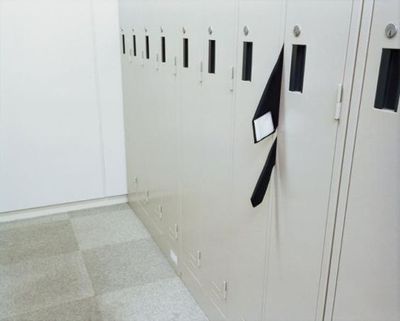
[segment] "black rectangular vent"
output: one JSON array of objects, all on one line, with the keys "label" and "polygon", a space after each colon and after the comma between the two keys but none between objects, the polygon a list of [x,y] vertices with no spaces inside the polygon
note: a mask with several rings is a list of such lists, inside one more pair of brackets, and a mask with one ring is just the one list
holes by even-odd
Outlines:
[{"label": "black rectangular vent", "polygon": [[189,66],[189,42],[188,38],[184,38],[183,41],[183,66],[184,68],[188,68]]},{"label": "black rectangular vent", "polygon": [[146,49],[146,59],[150,59],[150,49],[149,36],[146,36],[146,47],[145,45]]},{"label": "black rectangular vent", "polygon": [[289,90],[293,92],[298,92],[303,93],[304,74],[305,70],[306,52],[306,45],[293,45],[292,50],[292,57],[291,64],[290,79]]},{"label": "black rectangular vent", "polygon": [[166,40],[164,35],[162,38],[161,36],[161,60],[164,64],[166,61]]},{"label": "black rectangular vent", "polygon": [[252,75],[252,63],[253,47],[253,43],[251,42],[244,42],[243,45],[243,56],[242,75],[242,80],[245,81],[251,81]]},{"label": "black rectangular vent", "polygon": [[137,52],[136,41],[136,37],[137,36],[133,35],[133,55],[136,56],[137,56]]},{"label": "black rectangular vent", "polygon": [[382,52],[381,61],[378,79],[378,82],[375,99],[375,108],[379,109],[383,109],[390,110],[397,112],[398,110],[400,91],[400,49],[383,49]]},{"label": "black rectangular vent", "polygon": [[209,40],[209,48],[208,53],[209,57],[208,58],[208,73],[213,74],[215,74],[216,66],[216,41],[214,40]]}]

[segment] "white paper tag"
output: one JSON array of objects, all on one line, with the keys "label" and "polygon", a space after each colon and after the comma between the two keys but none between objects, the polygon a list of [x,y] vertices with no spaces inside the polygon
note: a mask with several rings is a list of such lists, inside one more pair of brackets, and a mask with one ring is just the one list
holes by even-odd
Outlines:
[{"label": "white paper tag", "polygon": [[255,131],[256,139],[257,142],[261,140],[269,135],[275,131],[272,119],[272,115],[270,111],[268,113],[254,120],[254,127]]}]

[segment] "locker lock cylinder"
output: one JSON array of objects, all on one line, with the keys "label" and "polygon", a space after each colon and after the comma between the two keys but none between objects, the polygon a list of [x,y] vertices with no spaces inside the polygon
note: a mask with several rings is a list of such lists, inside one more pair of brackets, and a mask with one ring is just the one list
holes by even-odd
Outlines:
[{"label": "locker lock cylinder", "polygon": [[386,37],[390,39],[394,37],[395,37],[398,32],[398,26],[392,23],[390,23],[386,26],[385,31]]},{"label": "locker lock cylinder", "polygon": [[212,35],[213,31],[212,27],[210,26],[209,25],[208,30],[209,35]]},{"label": "locker lock cylinder", "polygon": [[160,30],[160,32],[163,33],[164,31],[163,27],[161,25]]},{"label": "locker lock cylinder", "polygon": [[185,34],[186,32],[186,28],[184,27],[182,27],[182,33]]},{"label": "locker lock cylinder", "polygon": [[249,33],[249,29],[247,25],[245,27],[244,25],[243,31],[245,36],[247,36]]},{"label": "locker lock cylinder", "polygon": [[293,29],[293,33],[295,37],[299,37],[301,33],[301,27],[299,25],[295,25]]}]

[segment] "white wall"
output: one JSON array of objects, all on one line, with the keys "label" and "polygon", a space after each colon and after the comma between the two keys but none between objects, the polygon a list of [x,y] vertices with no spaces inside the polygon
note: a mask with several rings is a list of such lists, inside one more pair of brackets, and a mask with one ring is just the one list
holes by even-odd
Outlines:
[{"label": "white wall", "polygon": [[0,0],[0,212],[10,211],[105,197],[126,194],[126,176],[120,60],[119,52],[118,5],[116,0]]}]

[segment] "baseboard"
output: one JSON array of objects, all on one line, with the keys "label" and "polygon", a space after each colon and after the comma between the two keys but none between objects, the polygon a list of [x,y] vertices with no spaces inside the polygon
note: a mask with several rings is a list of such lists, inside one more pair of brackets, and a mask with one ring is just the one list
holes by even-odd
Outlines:
[{"label": "baseboard", "polygon": [[30,209],[16,211],[10,212],[5,212],[0,214],[0,223],[10,222],[14,221],[34,218],[46,216],[84,209],[106,206],[127,203],[127,195],[120,195],[122,196],[117,196],[98,199],[75,202]]}]

